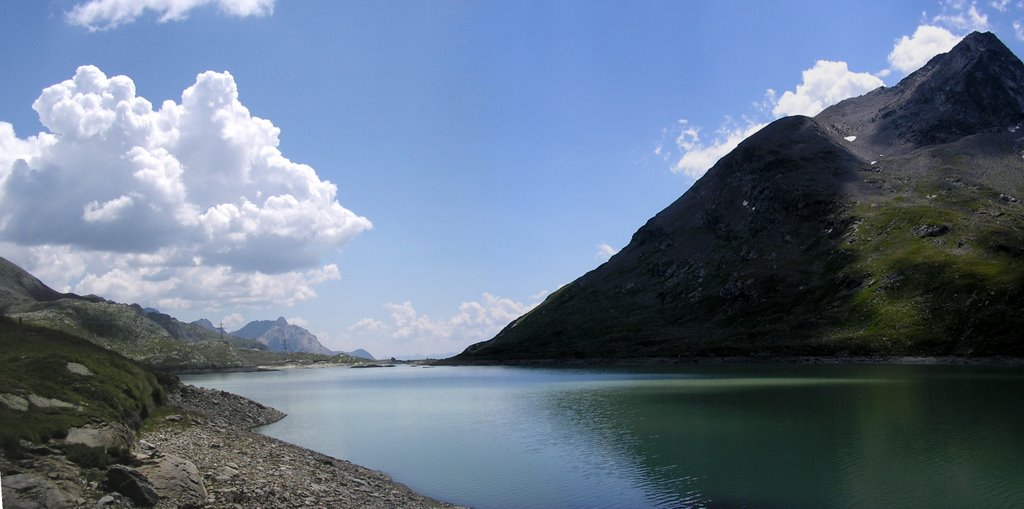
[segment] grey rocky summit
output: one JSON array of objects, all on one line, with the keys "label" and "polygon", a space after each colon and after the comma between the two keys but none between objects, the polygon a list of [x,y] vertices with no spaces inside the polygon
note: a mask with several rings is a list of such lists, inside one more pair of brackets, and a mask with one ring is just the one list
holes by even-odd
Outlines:
[{"label": "grey rocky summit", "polygon": [[289,324],[283,316],[274,321],[266,320],[250,322],[241,329],[230,334],[237,337],[256,340],[265,345],[270,351],[279,352],[303,352],[330,355],[334,353],[322,345],[314,335],[302,327],[297,325]]}]

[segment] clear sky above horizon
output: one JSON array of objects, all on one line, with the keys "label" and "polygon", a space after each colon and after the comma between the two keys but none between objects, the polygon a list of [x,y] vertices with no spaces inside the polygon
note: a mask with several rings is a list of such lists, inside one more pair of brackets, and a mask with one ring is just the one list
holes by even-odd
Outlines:
[{"label": "clear sky above horizon", "polygon": [[0,6],[0,193],[0,252],[57,289],[151,306],[188,321],[204,317],[235,330],[249,320],[284,317],[313,331],[330,349],[365,349],[378,356],[450,353],[487,339],[550,292],[606,261],[649,218],[676,199],[727,150],[768,121],[789,114],[814,114],[827,105],[882,85],[892,85],[973,30],[991,30],[1018,55],[1024,47],[1024,8],[1017,2],[896,2],[440,1],[146,0],[8,0]]}]

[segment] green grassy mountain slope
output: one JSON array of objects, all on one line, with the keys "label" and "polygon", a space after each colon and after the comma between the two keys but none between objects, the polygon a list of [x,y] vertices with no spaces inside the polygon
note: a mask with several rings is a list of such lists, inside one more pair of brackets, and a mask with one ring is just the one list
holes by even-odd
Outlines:
[{"label": "green grassy mountain slope", "polygon": [[323,362],[355,362],[353,358],[303,353],[274,353],[257,341],[225,335],[205,329],[201,325],[184,323],[166,314],[145,311],[140,306],[115,303],[95,296],[83,297],[72,294],[62,294],[51,289],[30,274],[6,259],[0,258],[0,312],[9,318],[78,336],[151,367],[166,370],[188,370],[244,368],[264,365]]},{"label": "green grassy mountain slope", "polygon": [[835,105],[814,118],[790,117],[773,122],[722,159],[684,195],[641,227],[626,247],[606,263],[557,291],[532,311],[512,323],[491,340],[468,347],[454,362],[555,358],[596,359],[712,355],[1024,355],[1024,313],[1024,158],[1024,65],[991,34],[974,34],[899,83]]},{"label": "green grassy mountain slope", "polygon": [[163,389],[156,377],[125,357],[78,337],[43,327],[19,324],[15,319],[0,317],[0,395],[5,401],[0,406],[0,442],[5,450],[15,449],[19,440],[43,442],[50,438],[62,438],[69,428],[96,422],[118,422],[134,430],[164,399]]}]

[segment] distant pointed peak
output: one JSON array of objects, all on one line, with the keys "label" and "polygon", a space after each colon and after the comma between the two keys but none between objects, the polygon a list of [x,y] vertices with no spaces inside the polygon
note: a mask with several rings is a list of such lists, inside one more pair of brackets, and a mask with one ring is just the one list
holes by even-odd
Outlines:
[{"label": "distant pointed peak", "polygon": [[288,325],[288,323],[286,319],[282,316],[275,321],[276,324],[284,325]]}]

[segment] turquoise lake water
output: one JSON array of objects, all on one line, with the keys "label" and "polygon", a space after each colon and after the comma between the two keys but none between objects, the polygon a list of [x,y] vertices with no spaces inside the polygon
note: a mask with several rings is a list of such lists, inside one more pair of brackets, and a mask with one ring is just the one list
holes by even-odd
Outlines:
[{"label": "turquoise lake water", "polygon": [[552,369],[489,367],[400,367],[373,369],[326,368],[182,377],[188,383],[235,392],[289,413],[286,419],[258,430],[262,433],[384,472],[422,494],[478,508],[843,507],[1024,507],[1024,368],[1013,367],[902,366],[702,365],[648,370]]}]

